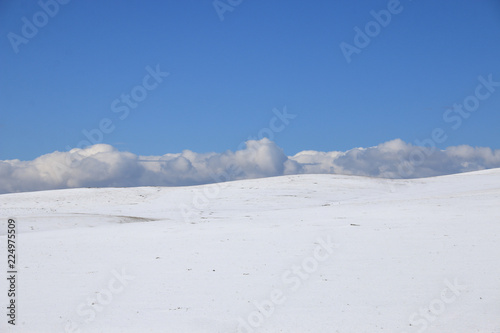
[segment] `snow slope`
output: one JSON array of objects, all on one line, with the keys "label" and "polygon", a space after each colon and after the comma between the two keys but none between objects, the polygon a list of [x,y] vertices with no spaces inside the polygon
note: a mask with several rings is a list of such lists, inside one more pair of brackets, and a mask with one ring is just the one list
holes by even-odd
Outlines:
[{"label": "snow slope", "polygon": [[414,180],[392,180],[334,175],[301,175],[240,181],[192,187],[90,188],[0,195],[0,246],[6,271],[6,234],[8,217],[17,222],[18,286],[16,327],[7,324],[7,280],[1,279],[0,290],[3,311],[0,332],[343,332],[500,332],[500,168],[478,172]]}]

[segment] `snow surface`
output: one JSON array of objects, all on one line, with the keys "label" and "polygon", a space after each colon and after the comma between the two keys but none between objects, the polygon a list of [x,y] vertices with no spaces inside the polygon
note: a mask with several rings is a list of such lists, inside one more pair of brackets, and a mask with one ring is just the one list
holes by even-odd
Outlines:
[{"label": "snow surface", "polygon": [[368,332],[500,332],[500,168],[478,172],[414,180],[393,180],[337,175],[301,175],[239,181],[190,187],[89,188],[0,195],[0,241],[6,267],[6,241],[7,217],[17,221],[18,272],[17,326],[7,325],[7,280],[1,279],[0,288],[3,311],[0,332]]}]

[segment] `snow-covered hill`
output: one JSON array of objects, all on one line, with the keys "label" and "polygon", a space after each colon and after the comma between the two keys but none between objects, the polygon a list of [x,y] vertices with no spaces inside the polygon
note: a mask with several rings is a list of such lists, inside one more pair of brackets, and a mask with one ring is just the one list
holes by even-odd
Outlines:
[{"label": "snow-covered hill", "polygon": [[7,281],[3,277],[0,287],[3,315],[0,332],[372,332],[500,332],[500,168],[478,172],[414,180],[392,180],[334,175],[302,175],[239,181],[194,187],[88,188],[0,195],[0,239],[5,272],[7,268],[6,236],[8,217],[16,220],[18,266],[16,327],[7,324]]}]

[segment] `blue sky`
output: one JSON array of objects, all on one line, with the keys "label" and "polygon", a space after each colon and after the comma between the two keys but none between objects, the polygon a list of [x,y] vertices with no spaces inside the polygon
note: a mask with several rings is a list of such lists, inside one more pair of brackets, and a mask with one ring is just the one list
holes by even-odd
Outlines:
[{"label": "blue sky", "polygon": [[[236,150],[242,142],[269,126],[275,108],[296,115],[280,132],[273,133],[273,141],[289,155],[305,150],[330,151],[373,146],[398,138],[408,143],[430,138],[434,128],[443,128],[448,138],[436,146],[441,148],[463,144],[499,149],[500,88],[480,103],[479,107],[455,129],[442,118],[448,108],[474,94],[480,75],[500,82],[500,2],[491,0],[479,1],[400,0],[397,14],[391,14],[391,21],[370,39],[370,43],[347,62],[339,45],[343,42],[354,45],[355,26],[363,30],[373,18],[369,11],[386,10],[392,1],[242,1],[219,17],[212,1],[189,0],[177,1],[72,1],[59,7],[58,12],[27,41],[14,47],[8,36],[10,32],[22,37],[23,17],[32,23],[41,6],[34,1],[18,1],[0,4],[0,160],[14,159],[31,160],[41,155],[74,147],[87,138],[81,132],[97,129],[102,119],[110,119],[113,130],[103,134],[101,142],[139,155],[159,155],[190,150],[201,153]],[[169,74],[123,119],[110,108],[113,101],[142,84],[148,68],[157,67]]]}]

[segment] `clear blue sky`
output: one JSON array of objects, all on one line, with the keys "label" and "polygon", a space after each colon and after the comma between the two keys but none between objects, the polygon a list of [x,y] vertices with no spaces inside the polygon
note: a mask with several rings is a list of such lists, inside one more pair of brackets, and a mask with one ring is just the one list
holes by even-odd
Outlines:
[{"label": "clear blue sky", "polygon": [[[329,151],[371,146],[397,138],[412,143],[417,139],[429,138],[434,127],[443,127],[449,138],[438,147],[463,144],[500,148],[500,87],[488,98],[455,130],[442,119],[447,108],[474,94],[479,74],[500,81],[500,2],[493,0],[476,1],[452,0],[400,0],[400,13],[392,15],[391,22],[347,63],[339,45],[342,41],[353,45],[356,25],[362,29],[373,19],[369,11],[386,9],[389,1],[324,0],[311,2],[292,0],[271,1],[245,0],[225,14],[222,22],[210,0],[144,1],[89,1],[73,0],[59,8],[58,12],[25,43],[19,44],[16,53],[8,36],[12,33],[22,36],[23,18],[43,20],[43,14],[35,16],[42,8],[34,1],[3,1],[0,6],[0,159],[29,159],[58,150],[64,151],[85,139],[82,130],[96,129],[103,118],[111,119],[114,131],[104,134],[102,141],[123,150],[144,155],[160,155],[189,149],[198,152],[235,150],[240,143],[269,125],[273,108],[281,109],[286,105],[288,112],[297,115],[283,131],[275,134],[274,141],[290,156],[301,150]],[[148,66],[154,67],[170,73],[123,121],[111,109],[112,102],[142,83]]]}]

